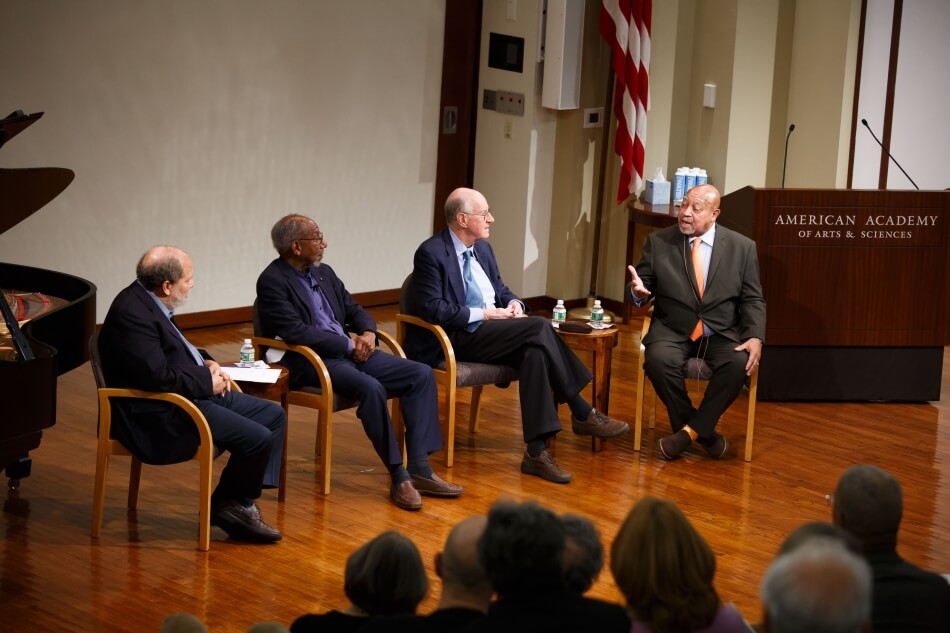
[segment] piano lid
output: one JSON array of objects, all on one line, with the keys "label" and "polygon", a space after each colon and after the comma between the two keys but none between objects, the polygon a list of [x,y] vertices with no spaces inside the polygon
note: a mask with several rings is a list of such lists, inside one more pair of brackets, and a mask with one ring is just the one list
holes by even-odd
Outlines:
[{"label": "piano lid", "polygon": [[[0,233],[4,232],[28,217],[51,201],[71,183],[75,175],[71,170],[62,168],[27,168],[23,169],[0,169]],[[42,116],[42,112],[27,115],[20,111],[15,111],[0,121],[0,147]]]}]

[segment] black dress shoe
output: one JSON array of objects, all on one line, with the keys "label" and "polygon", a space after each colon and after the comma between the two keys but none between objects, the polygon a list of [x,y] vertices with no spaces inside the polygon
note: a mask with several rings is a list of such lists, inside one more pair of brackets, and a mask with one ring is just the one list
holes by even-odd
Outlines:
[{"label": "black dress shoe", "polygon": [[629,432],[629,424],[611,418],[595,409],[592,409],[587,419],[582,421],[571,415],[573,433],[577,435],[592,436],[602,439],[610,439]]},{"label": "black dress shoe", "polygon": [[211,524],[220,527],[226,531],[231,538],[238,540],[260,543],[271,543],[281,540],[282,536],[280,532],[263,522],[259,507],[255,504],[246,507],[234,500],[229,500],[221,503],[212,509]]},{"label": "black dress shoe", "polygon": [[572,480],[572,475],[560,467],[548,451],[544,450],[536,457],[531,457],[526,451],[521,464],[521,473],[534,475],[555,483],[568,483]]},{"label": "black dress shoe", "polygon": [[692,440],[689,434],[684,428],[675,433],[662,439],[658,442],[659,450],[666,459],[671,460],[677,458],[690,444]]},{"label": "black dress shoe", "polygon": [[421,509],[422,505],[422,500],[420,495],[413,485],[412,481],[407,480],[397,485],[392,485],[390,493],[391,500],[398,508],[412,511]]},{"label": "black dress shoe", "polygon": [[446,482],[433,472],[431,477],[424,477],[420,475],[412,474],[411,479],[414,488],[422,495],[447,498],[460,496],[464,491],[463,487]]},{"label": "black dress shoe", "polygon": [[706,450],[710,457],[715,459],[719,459],[723,457],[728,447],[727,441],[725,437],[716,433],[713,438],[699,438],[699,442]]}]

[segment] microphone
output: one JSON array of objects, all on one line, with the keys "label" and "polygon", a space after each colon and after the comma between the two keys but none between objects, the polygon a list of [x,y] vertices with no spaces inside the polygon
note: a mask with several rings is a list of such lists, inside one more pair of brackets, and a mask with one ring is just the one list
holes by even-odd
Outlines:
[{"label": "microphone", "polygon": [[920,189],[913,180],[877,137],[871,129],[866,119],[861,118],[861,123],[866,127],[873,138],[881,148],[914,186],[918,190]]},{"label": "microphone", "polygon": [[785,157],[783,163],[783,167],[782,186],[783,190],[785,186],[785,179],[787,160],[788,141],[791,134],[795,128],[795,124],[793,123],[789,126],[785,144]]}]

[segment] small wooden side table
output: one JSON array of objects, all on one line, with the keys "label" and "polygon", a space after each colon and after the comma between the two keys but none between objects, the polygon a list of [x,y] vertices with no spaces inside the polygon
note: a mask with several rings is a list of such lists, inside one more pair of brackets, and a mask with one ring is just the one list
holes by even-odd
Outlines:
[{"label": "small wooden side table", "polygon": [[[285,498],[286,482],[286,468],[288,451],[289,421],[289,406],[288,397],[290,384],[289,380],[290,376],[287,369],[275,364],[272,368],[281,370],[280,375],[275,383],[265,383],[249,381],[235,381],[244,393],[265,399],[279,402],[284,411],[287,418],[287,426],[283,444],[278,493],[278,501],[283,502]],[[228,366],[224,366],[225,372]]]},{"label": "small wooden side table", "polygon": [[[600,412],[608,414],[609,392],[611,373],[612,349],[617,346],[619,339],[617,326],[605,329],[593,330],[588,333],[575,333],[558,330],[558,334],[569,348],[576,351],[590,351],[593,355],[592,405]],[[593,436],[592,441],[592,452],[599,452],[604,449],[604,441]]]}]

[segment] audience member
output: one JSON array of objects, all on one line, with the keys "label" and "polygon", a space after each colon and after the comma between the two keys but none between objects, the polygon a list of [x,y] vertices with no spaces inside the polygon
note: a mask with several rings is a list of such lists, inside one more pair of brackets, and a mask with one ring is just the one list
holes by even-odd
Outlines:
[{"label": "audience member", "polygon": [[898,481],[887,471],[868,463],[849,467],[840,478],[832,498],[832,513],[834,523],[850,533],[859,541],[864,557],[870,565],[873,577],[872,614],[873,629],[875,633],[949,632],[950,628],[950,586],[942,576],[924,570],[901,558],[897,552],[897,538],[902,516],[902,490]]},{"label": "audience member", "polygon": [[475,623],[469,630],[496,633],[512,631],[545,631],[550,633],[588,631],[627,633],[631,624],[623,608],[618,605],[588,598],[566,590],[563,582],[562,563],[565,546],[565,530],[563,524],[553,512],[534,503],[496,502],[490,510],[485,530],[478,544],[479,557],[498,599],[491,604],[486,618]]},{"label": "audience member", "polygon": [[581,595],[587,592],[592,586],[601,572],[604,562],[604,550],[600,536],[594,524],[585,517],[573,514],[565,514],[559,516],[565,531],[565,549],[562,563],[565,587],[569,591]]},{"label": "audience member", "polygon": [[739,633],[747,630],[744,620],[732,605],[722,605],[713,584],[716,563],[713,551],[673,501],[648,496],[640,499],[627,516],[612,544],[610,565],[616,584],[626,599],[633,622],[631,633]]},{"label": "audience member", "polygon": [[799,526],[788,535],[780,547],[778,555],[788,554],[813,538],[826,538],[838,541],[848,550],[856,554],[861,554],[860,545],[853,535],[836,525],[820,521],[812,521]]},{"label": "audience member", "polygon": [[[610,438],[627,433],[630,426],[593,409],[579,394],[591,380],[592,375],[554,331],[547,319],[526,316],[524,303],[503,283],[493,250],[487,240],[494,219],[484,195],[471,189],[459,188],[450,194],[445,205],[446,229],[423,242],[416,251],[411,283],[408,292],[409,313],[445,329],[457,360],[509,365],[520,370],[519,388],[523,436],[527,447],[521,463],[521,471],[557,483],[569,483],[571,475],[559,466],[545,447],[545,442],[562,430],[556,404],[566,402],[571,411],[572,427],[574,434]],[[404,344],[408,356],[434,366],[443,360],[440,346],[434,337],[419,328],[409,327]]]},{"label": "audience member", "polygon": [[428,581],[418,549],[411,540],[395,531],[389,530],[377,536],[356,550],[347,560],[344,573],[344,591],[351,604],[343,612],[334,610],[321,614],[308,614],[297,618],[290,627],[291,633],[344,633],[358,631],[367,623],[367,616],[413,615],[428,591]]},{"label": "audience member", "polygon": [[[256,542],[274,542],[281,539],[280,532],[265,523],[254,500],[260,497],[262,487],[278,487],[286,420],[283,409],[274,403],[231,390],[229,377],[217,363],[188,341],[173,319],[173,311],[185,303],[194,284],[192,258],[174,246],[154,246],[141,258],[136,271],[137,279],[116,296],[103,322],[98,341],[105,381],[111,387],[178,393],[192,401],[208,421],[215,446],[232,453],[212,494],[211,523],[224,529],[232,538]],[[121,399],[114,404],[113,435],[138,458],[147,464],[168,464],[192,459],[199,445],[198,433],[189,417],[178,406],[152,400]]]},{"label": "audience member", "polygon": [[788,553],[778,556],[768,568],[761,584],[761,597],[764,607],[763,631],[767,633],[857,633],[870,631],[871,591],[871,578],[869,566],[857,555],[848,551],[840,541],[815,535]]},{"label": "audience member", "polygon": [[478,557],[477,544],[485,529],[486,517],[479,515],[464,519],[454,526],[447,537],[443,551],[435,555],[435,572],[442,580],[442,594],[436,610],[427,615],[373,618],[361,629],[361,633],[440,633],[460,630],[466,626],[481,620],[486,613],[493,591]]},{"label": "audience member", "polygon": [[177,613],[167,616],[161,626],[160,633],[208,633],[208,629],[201,620],[191,613]]},{"label": "audience member", "polygon": [[[322,263],[327,244],[316,222],[306,216],[293,214],[282,218],[272,227],[271,240],[279,255],[261,274],[257,282],[257,306],[261,335],[312,348],[320,356],[329,371],[334,391],[359,402],[357,414],[375,450],[391,475],[390,498],[398,508],[415,511],[423,507],[420,494],[438,497],[457,497],[463,493],[463,487],[443,481],[430,467],[428,455],[442,447],[435,379],[430,367],[395,355],[377,352],[377,327],[371,316],[354,300],[332,268]],[[314,367],[300,354],[271,350],[267,357],[289,369],[293,388],[320,385]],[[399,397],[405,424],[408,468],[403,466],[402,448],[396,440],[387,402],[388,397]]]},{"label": "audience member", "polygon": [[[635,305],[640,308],[652,298],[654,305],[650,329],[643,341],[645,348],[645,370],[668,411],[673,434],[659,440],[659,451],[668,459],[675,459],[696,439],[713,459],[723,457],[727,448],[727,440],[715,431],[720,417],[741,391],[745,380],[760,360],[766,324],[766,306],[761,289],[755,241],[715,223],[720,211],[720,193],[714,186],[706,184],[689,189],[679,209],[677,225],[659,230],[649,235],[640,262],[627,267],[633,278],[627,289]],[[688,358],[705,358],[713,373],[700,406],[694,407],[687,391],[683,370]]]}]

